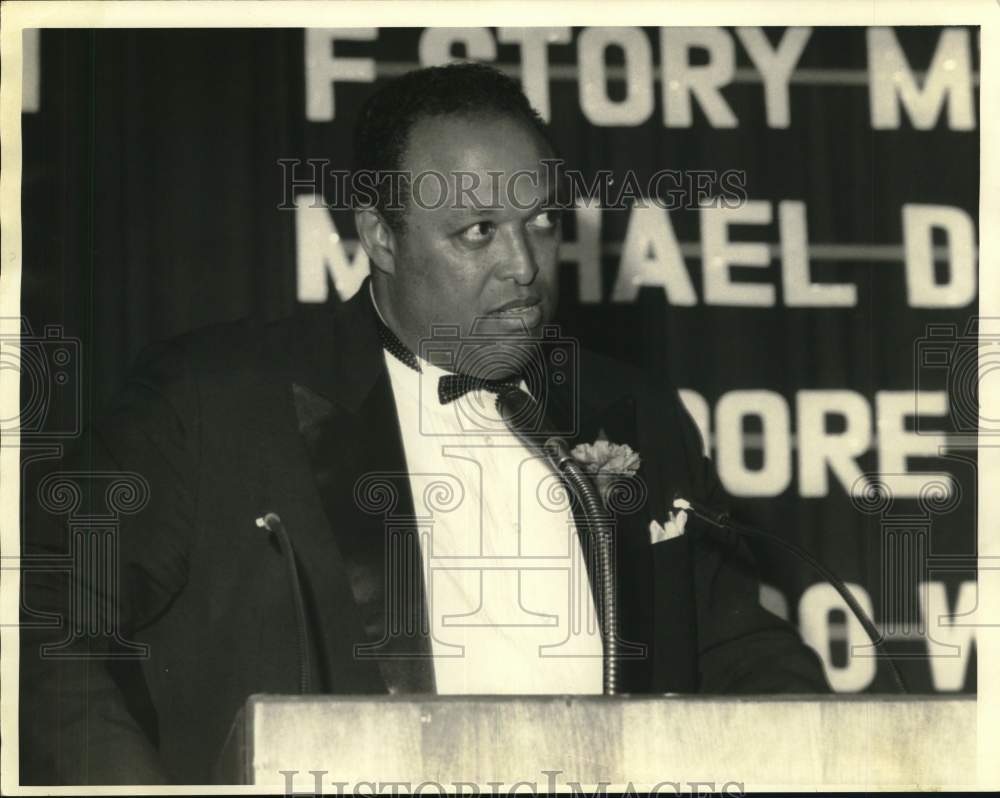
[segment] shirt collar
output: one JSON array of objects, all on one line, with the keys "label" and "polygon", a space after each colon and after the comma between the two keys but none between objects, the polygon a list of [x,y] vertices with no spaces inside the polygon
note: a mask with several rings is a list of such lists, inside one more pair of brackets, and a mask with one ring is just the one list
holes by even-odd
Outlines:
[{"label": "shirt collar", "polygon": [[[422,375],[425,379],[419,381],[424,384],[435,386],[435,390],[440,377],[451,373],[420,357],[407,347],[391,329],[388,325],[378,306],[374,293],[373,282],[369,282],[369,292],[371,303],[376,315],[378,333],[384,349],[396,362],[406,366],[409,371]],[[391,368],[393,363],[389,362],[390,371],[401,378],[404,370]],[[521,389],[532,395],[523,378],[520,383]]]},{"label": "shirt collar", "polygon": [[398,361],[416,372],[421,373],[425,370],[421,365],[428,365],[407,347],[391,329],[386,322],[378,306],[374,296],[373,282],[369,282],[369,291],[371,302],[376,314],[378,332],[383,348]]}]

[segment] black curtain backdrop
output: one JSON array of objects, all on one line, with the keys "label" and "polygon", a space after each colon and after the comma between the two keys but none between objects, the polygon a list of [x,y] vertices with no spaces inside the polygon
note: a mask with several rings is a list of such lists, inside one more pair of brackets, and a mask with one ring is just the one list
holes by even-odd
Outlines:
[{"label": "black curtain backdrop", "polygon": [[[869,56],[865,29],[813,29],[795,73],[829,77],[791,83],[789,127],[768,126],[761,82],[744,47],[735,46],[738,78],[721,88],[739,126],[716,128],[697,101],[691,126],[667,127],[657,81],[653,114],[643,124],[597,125],[580,110],[577,42],[549,47],[549,62],[564,70],[550,81],[552,134],[569,164],[591,174],[600,168],[647,177],[658,169],[742,170],[750,199],[772,203],[772,224],[731,228],[731,239],[779,244],[778,202],[804,201],[810,245],[898,246],[899,257],[833,257],[810,262],[814,282],[855,284],[858,302],[852,307],[791,307],[783,302],[779,252],[768,268],[734,267],[734,280],[775,286],[777,302],[768,308],[706,303],[699,247],[685,250],[684,262],[698,298],[694,305],[673,304],[659,287],[644,287],[633,301],[611,301],[631,213],[607,210],[600,217],[602,301],[580,302],[577,266],[567,262],[562,275],[560,316],[566,330],[586,346],[646,368],[669,367],[677,384],[703,396],[715,422],[719,400],[734,391],[763,390],[775,393],[787,406],[791,481],[776,495],[735,495],[736,516],[801,544],[870,596],[877,622],[897,628],[892,650],[915,656],[901,665],[916,690],[975,690],[975,656],[957,679],[934,675],[928,651],[945,652],[924,633],[906,639],[898,625],[901,606],[918,606],[917,582],[942,583],[950,613],[962,595],[974,595],[975,569],[934,573],[911,557],[892,571],[884,551],[893,517],[908,530],[924,530],[931,555],[975,555],[975,451],[957,450],[907,463],[908,470],[950,472],[962,497],[948,512],[929,513],[910,498],[881,513],[862,513],[833,474],[826,496],[802,497],[799,472],[798,392],[848,389],[864,399],[873,419],[880,391],[949,391],[944,369],[921,375],[914,355],[930,324],[956,325],[955,348],[976,310],[976,298],[961,307],[912,307],[907,298],[901,210],[907,203],[952,206],[978,220],[979,127],[956,129],[944,108],[930,129],[917,129],[905,111],[894,129],[874,129],[870,105]],[[278,159],[327,158],[333,168],[349,168],[354,111],[373,88],[371,83],[337,82],[333,121],[307,121],[305,36],[302,30],[170,30],[45,30],[40,34],[40,106],[23,116],[23,236],[22,313],[37,338],[49,324],[80,343],[80,382],[52,400],[45,423],[54,429],[88,421],[121,386],[130,363],[147,344],[202,326],[252,315],[274,318],[295,311],[302,271],[294,210],[278,209],[288,187]],[[372,58],[380,78],[402,65],[419,66],[420,29],[382,29],[369,41],[337,41],[336,56]],[[766,583],[779,591],[794,621],[806,590],[821,580],[782,552],[754,544]],[[845,615],[832,600],[813,633],[833,669],[848,669]],[[942,28],[895,29],[894,34],[917,79],[930,66],[943,35]],[[743,457],[747,469],[763,468],[762,423],[751,416],[742,423],[747,445],[725,457]],[[26,506],[39,475],[59,462],[26,441],[24,475]],[[698,210],[678,210],[668,217],[678,241],[698,243],[701,235]],[[882,666],[874,678],[846,677],[841,690],[892,690]],[[872,445],[857,460],[861,472],[877,471],[880,431],[872,421]],[[349,212],[333,211],[329,217],[345,240],[355,237]],[[611,68],[633,69],[622,48],[608,47],[603,56]],[[519,64],[516,45],[497,44],[497,64]],[[920,419],[921,427],[956,432],[947,415]],[[655,65],[663,60],[657,30],[645,30]],[[626,84],[613,78],[606,88],[611,100],[623,101]],[[977,32],[967,29],[974,74],[978,74]],[[903,591],[892,607],[882,588]],[[834,416],[826,422],[832,434],[845,424]],[[948,281],[948,266],[940,263],[936,279]],[[767,29],[773,47],[785,31]],[[936,232],[933,243],[945,248],[948,239]],[[566,238],[578,235],[571,217]]]}]

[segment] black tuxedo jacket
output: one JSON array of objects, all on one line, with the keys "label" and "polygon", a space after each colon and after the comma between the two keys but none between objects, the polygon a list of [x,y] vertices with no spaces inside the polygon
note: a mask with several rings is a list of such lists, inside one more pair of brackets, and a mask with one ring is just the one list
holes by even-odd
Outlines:
[{"label": "black tuxedo jacket", "polygon": [[[67,650],[97,658],[39,658],[39,643],[67,640],[68,630],[25,628],[22,634],[22,779],[28,783],[207,782],[235,714],[250,694],[306,691],[362,694],[434,692],[420,578],[409,601],[395,596],[385,577],[387,558],[406,548],[406,521],[413,512],[395,407],[366,287],[335,311],[315,310],[271,324],[236,323],[193,334],[153,348],[142,360],[108,416],[84,438],[73,471],[133,472],[149,482],[150,500],[140,511],[120,515],[116,602],[118,636],[71,639]],[[644,499],[633,511],[619,514],[617,538],[620,636],[643,652],[623,666],[626,692],[812,692],[828,690],[818,659],[789,625],[758,607],[758,585],[744,547],[716,543],[692,529],[678,539],[650,545],[648,521],[666,519],[675,490],[717,506],[726,501],[694,425],[670,384],[585,352],[579,362],[577,441],[594,441],[599,430],[640,452]],[[67,578],[40,573],[26,578],[26,614],[67,613]],[[65,517],[44,513],[30,524],[25,553],[65,553],[69,545]],[[254,523],[267,511],[280,515],[287,541]],[[565,418],[572,397],[552,389],[552,412]],[[146,658],[100,658],[109,653],[128,654],[135,643],[149,646]],[[381,494],[365,476],[381,474],[391,490]],[[385,623],[391,608],[403,608],[405,624]],[[103,502],[101,491],[83,490],[83,504]],[[80,580],[78,588],[95,593],[103,588]]]}]

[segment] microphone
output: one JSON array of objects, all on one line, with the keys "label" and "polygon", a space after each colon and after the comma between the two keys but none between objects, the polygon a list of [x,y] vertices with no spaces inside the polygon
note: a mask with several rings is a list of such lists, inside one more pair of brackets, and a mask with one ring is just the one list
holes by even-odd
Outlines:
[{"label": "microphone", "polygon": [[578,501],[584,515],[592,550],[596,556],[596,598],[604,650],[603,667],[603,690],[605,695],[617,695],[619,678],[618,666],[619,654],[616,634],[617,622],[617,610],[612,558],[611,519],[593,482],[571,455],[566,441],[559,436],[549,436],[540,446],[539,439],[546,429],[552,429],[537,402],[520,388],[512,386],[498,394],[496,404],[498,412],[511,431],[530,449],[542,452],[554,469],[562,478]]},{"label": "microphone", "polygon": [[568,445],[564,439],[560,437],[553,436],[547,439],[542,447],[551,464],[556,470],[561,472],[567,462],[574,461],[569,452]]},{"label": "microphone", "polygon": [[617,622],[617,607],[612,558],[611,519],[593,482],[570,454],[566,443],[562,438],[553,436],[547,439],[541,448],[556,471],[561,474],[577,498],[583,511],[596,555],[599,609],[604,650],[604,695],[617,695],[619,676],[618,670],[619,648],[616,634]]},{"label": "microphone", "polygon": [[295,614],[296,637],[298,649],[299,679],[299,690],[301,694],[310,693],[310,666],[309,639],[304,600],[301,583],[290,538],[280,516],[273,512],[268,512],[255,519],[255,526],[260,529],[265,529],[276,538],[285,561],[286,571],[294,602]]},{"label": "microphone", "polygon": [[[832,585],[845,602],[861,625],[874,646],[879,649],[886,642],[884,637],[839,577],[804,549],[774,534],[738,522],[732,519],[728,512],[715,510],[700,503],[688,500],[676,493],[672,506],[676,509],[686,511],[716,528],[737,533],[749,537],[761,538],[778,545],[790,552],[810,566]],[[885,656],[898,690],[903,693],[909,692],[892,656]]]}]

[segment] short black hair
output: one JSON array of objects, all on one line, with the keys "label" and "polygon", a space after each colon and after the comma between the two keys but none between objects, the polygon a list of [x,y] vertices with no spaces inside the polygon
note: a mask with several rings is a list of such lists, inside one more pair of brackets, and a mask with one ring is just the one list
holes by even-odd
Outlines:
[{"label": "short black hair", "polygon": [[[552,143],[544,121],[528,100],[518,82],[494,67],[474,62],[461,62],[415,70],[386,81],[366,102],[360,111],[354,130],[354,169],[378,175],[401,171],[411,130],[421,119],[446,115],[493,114],[518,118],[539,134],[551,149]],[[405,197],[392,198],[392,181],[379,179],[376,207],[394,230],[403,230],[401,202]]]}]

